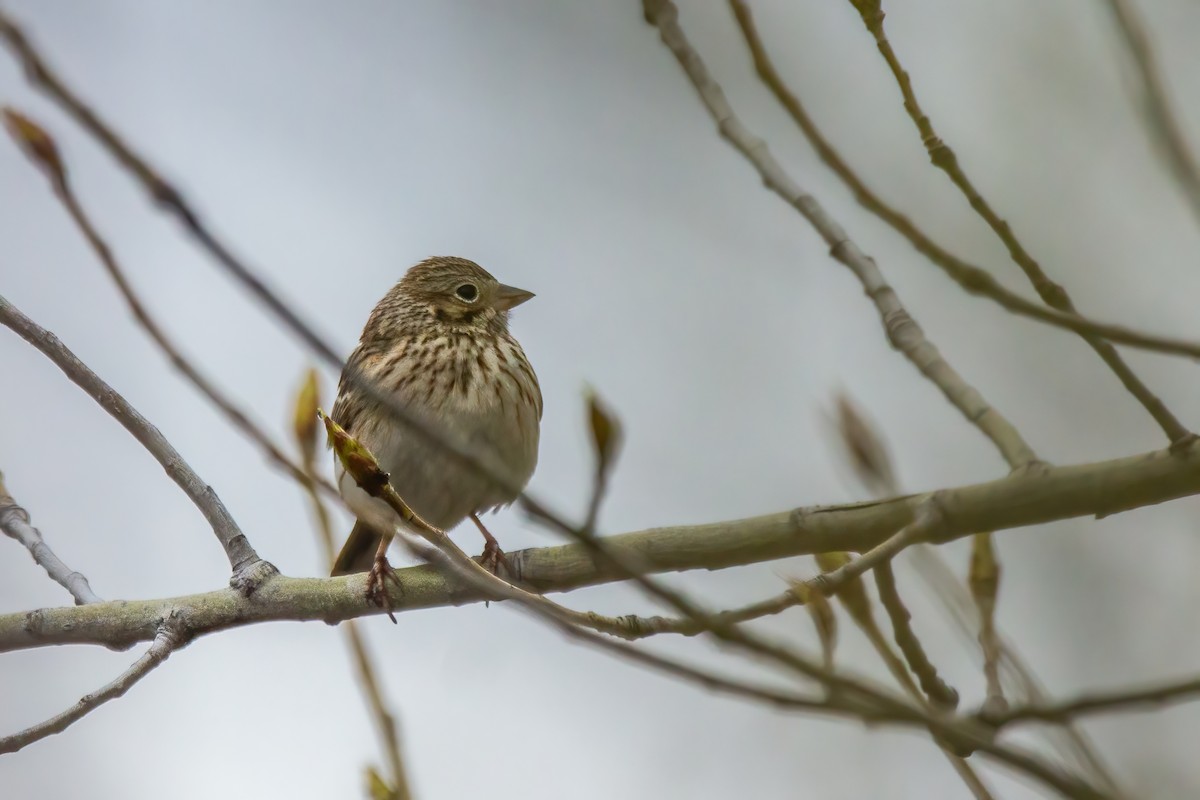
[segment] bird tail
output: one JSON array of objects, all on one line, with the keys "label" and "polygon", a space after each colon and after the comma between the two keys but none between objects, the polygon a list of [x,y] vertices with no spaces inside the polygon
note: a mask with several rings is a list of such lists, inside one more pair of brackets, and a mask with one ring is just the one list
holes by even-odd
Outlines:
[{"label": "bird tail", "polygon": [[368,571],[372,568],[377,550],[383,537],[372,528],[360,521],[356,521],[350,534],[335,561],[331,573],[333,577]]}]

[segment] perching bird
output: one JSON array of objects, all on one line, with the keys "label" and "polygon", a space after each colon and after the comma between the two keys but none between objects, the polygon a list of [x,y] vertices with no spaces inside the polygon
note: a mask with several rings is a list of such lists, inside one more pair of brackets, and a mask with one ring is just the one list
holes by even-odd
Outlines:
[{"label": "perching bird", "polygon": [[[542,400],[537,378],[521,347],[508,331],[509,310],[535,296],[530,292],[501,284],[473,261],[454,257],[433,257],[413,266],[374,308],[342,376],[331,418],[374,454],[400,496],[424,520],[446,532],[471,515],[488,541],[484,559],[502,557],[494,540],[478,520],[477,513],[511,503],[517,495],[499,487],[405,427],[348,376],[355,369],[430,428],[447,432],[507,474],[512,485],[524,487],[534,471],[537,459]],[[360,489],[335,458],[338,489],[358,518],[334,565],[332,575],[372,570],[373,579],[387,569],[386,544],[400,519],[389,506]]]}]

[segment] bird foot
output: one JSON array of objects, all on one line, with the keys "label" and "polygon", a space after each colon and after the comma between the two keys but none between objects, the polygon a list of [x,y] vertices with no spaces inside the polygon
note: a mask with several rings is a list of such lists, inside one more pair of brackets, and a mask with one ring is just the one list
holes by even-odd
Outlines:
[{"label": "bird foot", "polygon": [[485,546],[480,559],[480,564],[494,575],[501,578],[500,570],[501,564],[508,574],[512,575],[512,569],[504,553],[495,537],[490,533],[477,514],[471,514],[470,518],[485,539]]},{"label": "bird foot", "polygon": [[366,588],[366,597],[368,601],[383,609],[393,624],[397,624],[386,585],[387,581],[392,581],[403,595],[403,587],[397,574],[388,561],[385,555],[380,554],[376,556],[372,567],[368,573]]},{"label": "bird foot", "polygon": [[500,577],[501,565],[506,573],[511,574],[512,570],[504,552],[494,538],[489,536],[485,541],[485,546],[480,559],[480,564],[495,576]]}]

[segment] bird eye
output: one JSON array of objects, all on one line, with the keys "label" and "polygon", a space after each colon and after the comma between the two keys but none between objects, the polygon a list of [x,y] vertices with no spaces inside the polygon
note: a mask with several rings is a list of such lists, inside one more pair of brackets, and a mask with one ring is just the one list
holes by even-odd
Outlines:
[{"label": "bird eye", "polygon": [[476,300],[478,296],[478,292],[477,287],[469,283],[460,285],[455,291],[455,294],[464,301],[468,302],[472,302]]}]

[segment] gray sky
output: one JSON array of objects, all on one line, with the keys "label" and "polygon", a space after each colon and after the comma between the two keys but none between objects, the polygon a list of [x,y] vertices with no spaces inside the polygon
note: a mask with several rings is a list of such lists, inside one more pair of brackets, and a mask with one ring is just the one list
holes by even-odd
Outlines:
[{"label": "gray sky", "polygon": [[[539,296],[516,313],[515,330],[538,371],[546,401],[540,467],[530,487],[560,510],[580,514],[590,480],[581,391],[590,382],[619,413],[629,436],[601,522],[605,533],[736,517],[861,497],[836,455],[826,419],[835,390],[848,389],[887,434],[905,486],[922,490],[1004,475],[997,453],[886,343],[873,308],[803,220],[764,189],[744,160],[720,141],[684,76],[633,3],[175,2],[12,0],[7,4],[74,86],[190,197],[216,229],[347,352],[372,306],[410,264],[430,254],[461,254]],[[771,712],[685,686],[571,644],[511,609],[493,605],[412,613],[365,623],[401,720],[414,787],[420,797],[961,797],[965,789],[926,737]],[[1099,3],[909,1],[889,9],[889,32],[931,117],[981,189],[1087,314],[1196,339],[1200,235],[1135,116],[1121,54]],[[5,796],[180,797],[353,797],[378,750],[337,632],[324,625],[271,624],[198,640],[119,701],[0,764]],[[822,167],[755,78],[724,2],[683,3],[682,23],[743,118],[877,261],[932,340],[1049,462],[1070,463],[1157,449],[1162,434],[1078,338],[1011,318],[986,301],[967,297],[880,223],[868,217]],[[160,597],[212,589],[227,581],[225,560],[201,517],[139,446],[41,356],[9,333],[0,335],[0,470],[58,553],[106,598]],[[322,571],[303,496],[198,398],[145,339],[38,173],[7,143],[0,145],[0,293],[54,332],[156,424],[223,498],[262,554],[292,576]],[[999,617],[1050,687],[1061,692],[1196,672],[1200,657],[1194,626],[1199,502],[1190,500],[1094,522],[1082,519],[998,536],[1005,571]],[[171,335],[279,436],[308,356],[181,236],[96,146],[26,86],[8,56],[0,57],[0,97],[44,122],[59,141],[80,196]],[[850,160],[939,239],[1025,292],[1016,267],[922,152],[885,67],[848,3],[753,3],[779,67]],[[59,647],[0,657],[0,716],[5,734],[54,714],[126,667],[134,654]],[[1187,708],[1102,722],[1089,729],[1129,786],[1165,796],[1200,779],[1192,759],[1200,712]],[[1180,111],[1194,142],[1200,143],[1199,8],[1185,0],[1142,0]],[[899,575],[928,648],[971,705],[983,692],[977,660],[904,568]],[[777,593],[780,575],[810,575],[808,559],[671,579],[717,606]],[[63,604],[66,596],[12,543],[0,543],[0,612]],[[1130,363],[1193,428],[1200,378],[1194,364],[1131,352]],[[605,586],[565,597],[573,606],[623,614],[652,608],[630,589]],[[492,526],[507,549],[550,543],[554,538],[511,511]],[[870,649],[845,622],[840,661],[878,675]],[[805,615],[798,610],[764,625],[817,647]],[[1005,799],[1038,795],[990,768],[986,777]],[[716,658],[698,641],[653,642],[664,652]],[[964,571],[966,549],[954,545],[945,554]],[[477,552],[476,534],[464,529],[457,539]]]}]

